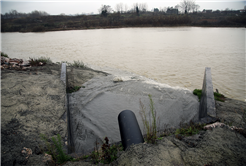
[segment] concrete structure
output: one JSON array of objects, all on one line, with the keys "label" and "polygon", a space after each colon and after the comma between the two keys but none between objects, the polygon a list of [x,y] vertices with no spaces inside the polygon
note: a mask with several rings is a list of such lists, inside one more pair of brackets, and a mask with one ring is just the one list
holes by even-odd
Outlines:
[{"label": "concrete structure", "polygon": [[213,88],[211,72],[211,68],[207,67],[206,66],[205,70],[203,83],[202,94],[200,105],[199,114],[199,119],[206,117],[208,115],[212,117],[216,117],[216,113],[215,104]]},{"label": "concrete structure", "polygon": [[[66,111],[64,115],[63,116],[67,118],[67,130],[68,136],[67,140],[68,144],[68,153],[70,153],[74,152],[74,146],[73,139],[71,133],[72,129],[71,131],[70,118],[69,103],[69,99],[66,93],[65,98],[65,107]],[[60,78],[62,82],[63,82],[65,86],[65,91],[67,88],[67,72],[66,63],[62,63],[61,68],[61,78]]]},{"label": "concrete structure", "polygon": [[85,154],[95,147],[95,142],[99,143],[98,146],[103,143],[103,139],[106,135],[110,140],[110,142],[117,142],[121,140],[117,117],[121,111],[126,109],[133,111],[136,117],[143,134],[145,134],[142,120],[140,114],[140,99],[146,108],[146,118],[150,119],[149,108],[149,99],[148,95],[151,94],[156,114],[158,127],[162,128],[167,125],[170,127],[179,127],[180,123],[188,123],[192,120],[198,120],[199,116],[199,105],[198,98],[190,90],[181,88],[174,88],[167,85],[159,84],[153,81],[144,78],[140,76],[130,76],[121,77],[120,82],[114,82],[116,76],[108,75],[109,76],[96,77],[83,84],[85,88],[81,88],[80,90],[69,95],[69,107],[71,119],[73,141],[74,141],[75,153],[83,153]]}]

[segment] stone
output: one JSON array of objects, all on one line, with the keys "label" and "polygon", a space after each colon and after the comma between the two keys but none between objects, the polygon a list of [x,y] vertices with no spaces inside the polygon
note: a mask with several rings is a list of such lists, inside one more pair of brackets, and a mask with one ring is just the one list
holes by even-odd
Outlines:
[{"label": "stone", "polygon": [[37,145],[35,148],[35,154],[37,155],[42,154],[42,153],[39,147]]},{"label": "stone", "polygon": [[243,165],[246,163],[246,159],[245,155],[246,151],[246,138],[241,135],[236,133],[230,129],[225,127],[218,127],[211,130],[203,131],[197,135],[194,135],[189,138],[188,137],[184,139],[180,140],[172,136],[165,137],[161,140],[157,140],[157,144],[138,144],[132,146],[119,156],[117,160],[111,163],[111,165],[149,165],[163,165],[167,166],[180,165],[209,165],[207,164],[216,165]]},{"label": "stone", "polygon": [[113,80],[114,83],[120,82],[124,82],[123,81],[121,77],[115,77]]},{"label": "stone", "polygon": [[199,113],[199,119],[206,117],[208,115],[212,117],[216,117],[216,113],[215,104],[213,88],[211,72],[211,68],[207,67],[205,69],[203,84],[201,100],[200,104]]},{"label": "stone", "polygon": [[51,155],[45,153],[45,155],[43,159],[43,161],[46,165],[51,166],[55,166],[56,165],[54,161],[55,160],[53,160]]}]

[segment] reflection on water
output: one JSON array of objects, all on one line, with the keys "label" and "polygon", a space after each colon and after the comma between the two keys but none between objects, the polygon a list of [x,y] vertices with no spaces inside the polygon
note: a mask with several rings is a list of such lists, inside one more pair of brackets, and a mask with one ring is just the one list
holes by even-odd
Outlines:
[{"label": "reflection on water", "polygon": [[155,80],[159,82],[175,86],[185,87],[191,90],[202,87],[203,78],[205,67],[211,67],[214,89],[218,89],[222,93],[229,97],[237,99],[244,100],[246,95],[245,84],[245,28],[211,28],[179,27],[175,28],[133,28],[111,29],[87,30],[81,30],[54,32],[38,33],[2,33],[2,51],[7,53],[12,57],[28,59],[30,57],[48,56],[54,61],[67,61],[80,60],[92,66],[97,66],[97,69],[103,69],[106,67],[115,68],[135,73]]}]

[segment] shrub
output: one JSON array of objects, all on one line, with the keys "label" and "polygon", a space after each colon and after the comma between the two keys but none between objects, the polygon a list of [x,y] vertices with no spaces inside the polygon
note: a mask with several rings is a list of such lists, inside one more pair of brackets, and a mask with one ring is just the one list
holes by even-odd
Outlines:
[{"label": "shrub", "polygon": [[51,155],[54,160],[58,162],[57,163],[61,164],[65,162],[66,161],[70,161],[74,160],[73,158],[69,156],[64,153],[62,144],[61,137],[58,133],[57,138],[57,139],[54,137],[52,137],[52,140],[53,144],[51,144],[48,140],[48,139],[44,134],[40,134],[41,139],[45,141],[46,146],[48,150],[47,153]]},{"label": "shrub", "polygon": [[66,161],[69,161],[73,159],[73,158],[65,154],[62,148],[61,136],[58,134],[57,137],[57,141],[54,136],[53,138],[52,136],[52,140],[56,148],[56,154],[59,154],[57,155],[56,156],[56,157],[58,161],[59,164],[60,162],[60,164]]},{"label": "shrub", "polygon": [[9,58],[8,55],[2,52],[1,51],[1,56]]},{"label": "shrub", "polygon": [[[68,87],[67,91],[68,93],[72,93],[77,91],[82,87],[80,86],[76,86],[72,87]],[[83,85],[82,88],[85,88]]]},{"label": "shrub", "polygon": [[[214,99],[218,101],[224,102],[225,100],[225,96],[222,94],[215,92],[214,93]],[[193,92],[193,94],[198,96],[200,102],[202,95],[202,90],[200,89],[195,89]]]},{"label": "shrub", "polygon": [[34,58],[29,58],[30,60],[29,59],[29,64],[32,66],[41,66],[47,64],[51,64],[52,62],[50,58],[48,57],[41,57],[37,58],[36,59]]},{"label": "shrub", "polygon": [[106,136],[104,139],[104,143],[101,147],[101,151],[98,150],[97,147],[98,142],[96,140],[96,146],[95,150],[91,153],[90,158],[91,156],[92,161],[94,164],[98,164],[99,162],[104,164],[108,164],[117,159],[117,155],[118,151],[122,151],[123,149],[123,148],[122,144],[118,145],[111,145],[109,144],[109,140]]},{"label": "shrub", "polygon": [[87,68],[85,64],[81,61],[77,60],[79,61],[75,61],[72,63],[68,65],[71,66],[79,68]]},{"label": "shrub", "polygon": [[180,135],[186,136],[190,136],[195,134],[199,134],[197,133],[201,130],[205,130],[202,128],[207,124],[195,124],[191,121],[190,120],[190,124],[183,125],[185,126],[180,125],[181,128],[177,129],[175,133],[175,135],[182,134]]}]

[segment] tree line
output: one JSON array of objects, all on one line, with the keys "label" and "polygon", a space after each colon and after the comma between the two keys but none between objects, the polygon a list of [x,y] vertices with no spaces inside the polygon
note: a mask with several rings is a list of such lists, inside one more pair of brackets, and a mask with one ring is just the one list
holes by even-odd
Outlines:
[{"label": "tree line", "polygon": [[[101,6],[98,10],[100,15],[106,16],[110,13],[137,13],[138,15],[142,12],[143,13],[148,11],[148,5],[145,3],[134,3],[130,9],[128,8],[127,4],[119,3],[117,4],[116,4],[114,9],[109,5],[101,5]],[[181,13],[185,13],[186,14],[192,12],[196,12],[199,10],[200,6],[197,4],[196,4],[195,0],[182,0],[181,2],[174,7],[164,7],[157,10],[161,12],[165,12],[169,9],[176,9],[180,11]]]},{"label": "tree line", "polygon": [[44,16],[49,16],[49,14],[47,12],[43,11],[39,11],[35,10],[29,13],[23,13],[19,12],[16,10],[9,10],[11,11],[4,13],[6,14],[1,14],[1,18],[4,19],[11,19],[20,18],[29,17],[34,18]]},{"label": "tree line", "polygon": [[[147,3],[133,3],[132,7],[128,7],[128,5],[127,4],[119,3],[115,5],[114,9],[109,5],[101,5],[101,6],[98,10],[99,14],[103,15],[101,16],[106,16],[110,13],[137,13],[137,14],[141,13],[148,12],[148,7]],[[4,19],[12,19],[17,18],[30,17],[34,18],[42,16],[49,16],[49,14],[47,12],[43,11],[39,11],[35,10],[29,13],[25,13],[19,12],[16,10],[11,10],[11,11],[4,13],[6,14],[1,14],[1,17]],[[178,9],[179,11],[184,13],[188,13],[192,11],[196,11],[201,7],[195,3],[195,0],[182,0],[180,3],[175,6],[174,9]],[[166,12],[169,7],[163,7],[158,10],[161,12]],[[59,14],[62,15],[66,15],[63,13]],[[174,7],[170,7],[170,8],[172,8]]]}]

